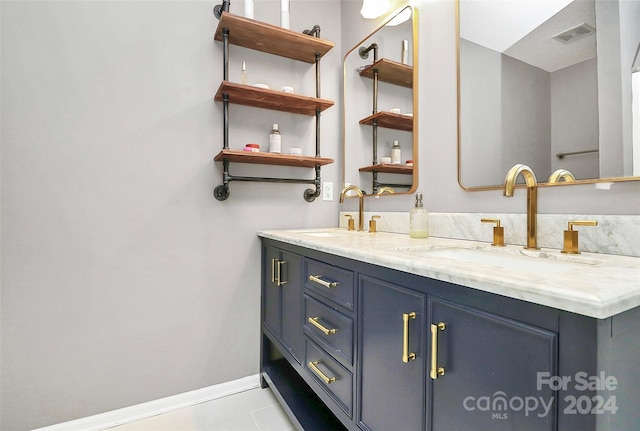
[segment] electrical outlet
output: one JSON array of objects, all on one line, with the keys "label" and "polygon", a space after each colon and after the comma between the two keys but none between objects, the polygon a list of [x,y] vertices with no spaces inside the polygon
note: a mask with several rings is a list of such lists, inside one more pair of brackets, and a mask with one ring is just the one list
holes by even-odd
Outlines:
[{"label": "electrical outlet", "polygon": [[322,197],[323,201],[333,201],[333,182],[326,182],[326,181],[322,183]]}]

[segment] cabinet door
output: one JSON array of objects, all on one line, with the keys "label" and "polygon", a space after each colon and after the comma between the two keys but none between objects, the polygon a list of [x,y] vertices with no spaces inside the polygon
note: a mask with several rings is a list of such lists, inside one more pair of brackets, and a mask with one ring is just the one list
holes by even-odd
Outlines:
[{"label": "cabinet door", "polygon": [[303,321],[303,302],[301,272],[302,258],[298,255],[283,251],[280,258],[281,305],[281,336],[283,344],[285,345],[300,364],[304,350]]},{"label": "cabinet door", "polygon": [[300,364],[304,348],[303,326],[302,315],[302,288],[301,271],[302,259],[299,255],[265,245],[264,253],[263,280],[264,289],[263,296],[263,318],[264,324],[280,341]]},{"label": "cabinet door", "polygon": [[426,304],[426,295],[407,289],[367,277],[362,276],[359,280],[359,300],[358,304],[359,318],[359,423],[362,428],[373,431],[384,431],[399,430],[406,431],[423,430],[425,425],[425,388],[426,377],[425,348],[426,336],[424,332]]},{"label": "cabinet door", "polygon": [[263,309],[263,323],[272,333],[279,337],[281,333],[281,296],[279,284],[276,279],[277,273],[277,266],[280,259],[280,251],[276,248],[264,246],[263,281],[264,290],[262,295]]},{"label": "cabinet door", "polygon": [[432,431],[551,431],[556,429],[556,395],[546,383],[537,388],[539,372],[549,376],[557,376],[557,337],[556,333],[483,311],[448,302],[430,298],[429,303],[430,329],[433,324],[445,323],[430,330],[430,376],[433,372],[433,357],[437,360],[435,370],[443,367],[444,374],[432,379],[430,420]]}]

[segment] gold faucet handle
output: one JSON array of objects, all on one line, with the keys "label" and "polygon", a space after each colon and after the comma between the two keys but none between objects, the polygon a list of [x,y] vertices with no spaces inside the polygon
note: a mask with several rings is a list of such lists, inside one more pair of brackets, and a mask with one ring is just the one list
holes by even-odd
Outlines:
[{"label": "gold faucet handle", "polygon": [[354,221],[353,217],[349,214],[347,214],[343,216],[346,217],[348,219],[347,224],[348,225],[347,229],[350,230],[355,230]]},{"label": "gold faucet handle", "polygon": [[482,218],[480,222],[489,223],[495,223],[496,225],[493,229],[493,241],[492,246],[505,246],[504,239],[504,228],[499,224],[501,223],[499,219],[491,218]]},{"label": "gold faucet handle", "polygon": [[568,230],[564,230],[564,246],[561,252],[567,254],[580,254],[579,248],[579,244],[578,237],[579,239],[578,231],[573,229],[574,226],[597,226],[598,222],[594,220],[574,220],[568,222]]},{"label": "gold faucet handle", "polygon": [[374,233],[377,232],[377,226],[376,219],[378,219],[382,216],[377,215],[373,215],[370,220],[369,223],[369,231],[370,233]]}]

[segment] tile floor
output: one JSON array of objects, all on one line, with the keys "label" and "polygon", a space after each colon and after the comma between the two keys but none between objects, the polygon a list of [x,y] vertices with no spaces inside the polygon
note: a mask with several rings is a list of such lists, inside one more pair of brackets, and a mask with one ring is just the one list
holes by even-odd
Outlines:
[{"label": "tile floor", "polygon": [[114,427],[108,429],[108,431],[291,431],[295,429],[280,406],[269,388],[263,389],[257,388],[208,402],[177,410],[145,419]]}]

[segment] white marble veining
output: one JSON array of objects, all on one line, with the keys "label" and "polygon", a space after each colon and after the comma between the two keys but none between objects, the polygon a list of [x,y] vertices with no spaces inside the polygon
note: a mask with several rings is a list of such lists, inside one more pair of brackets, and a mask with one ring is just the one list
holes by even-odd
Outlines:
[{"label": "white marble veining", "polygon": [[[598,227],[575,227],[579,232],[579,245],[581,251],[588,252],[640,257],[640,215],[537,214],[538,245],[546,248],[563,249],[563,231],[567,229],[569,220],[598,220]],[[465,213],[430,213],[430,231],[432,236],[448,238],[488,242],[492,242],[492,225],[479,222],[484,217],[500,219],[505,231],[505,240],[506,244],[522,245],[526,244],[526,214]],[[366,212],[365,217],[365,227],[372,214],[382,215],[377,222],[379,231],[408,234],[409,217],[408,212]],[[350,214],[357,219],[357,212],[340,212],[340,227],[346,227],[346,220],[343,215]]]},{"label": "white marble veining", "polygon": [[[485,242],[481,242],[444,238],[433,236],[427,239],[414,239],[405,234],[381,232],[374,233],[349,231],[343,228],[272,230],[258,232],[260,236],[344,257],[501,295],[601,319],[609,317],[640,305],[640,258],[607,254],[583,253],[579,255],[565,255],[554,249],[526,250],[519,246],[492,247]],[[491,231],[490,227],[478,222],[479,227]]]}]

